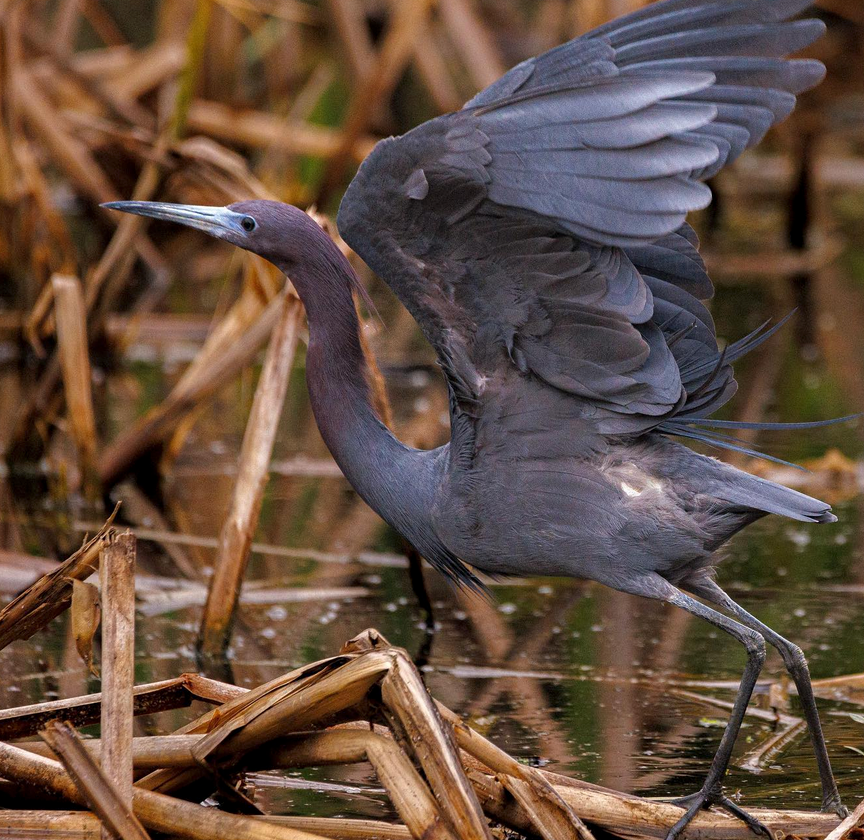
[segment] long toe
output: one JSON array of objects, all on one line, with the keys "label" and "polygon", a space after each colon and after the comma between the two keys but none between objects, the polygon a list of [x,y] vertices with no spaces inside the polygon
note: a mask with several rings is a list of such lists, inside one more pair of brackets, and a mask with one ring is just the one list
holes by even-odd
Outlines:
[{"label": "long toe", "polygon": [[742,809],[734,802],[724,795],[719,800],[714,803],[728,811],[736,817],[746,823],[754,833],[764,835],[773,839],[773,834],[767,826]]},{"label": "long toe", "polygon": [[699,811],[714,805],[723,808],[742,821],[755,833],[772,838],[772,833],[765,825],[742,809],[725,795],[717,792],[711,793],[701,791],[695,794],[669,801],[686,811],[683,815],[668,832],[665,840],[676,840],[696,815]]},{"label": "long toe", "polygon": [[[709,802],[706,794],[698,794],[693,797],[686,797],[685,799],[692,800],[690,805],[686,809],[684,814],[672,827],[666,836],[666,840],[676,840],[699,811],[708,806]],[[679,800],[680,803],[685,800]]]}]

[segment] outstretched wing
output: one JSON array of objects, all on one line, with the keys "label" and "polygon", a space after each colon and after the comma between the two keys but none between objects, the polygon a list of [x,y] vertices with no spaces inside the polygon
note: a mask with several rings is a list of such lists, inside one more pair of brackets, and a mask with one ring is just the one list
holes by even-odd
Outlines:
[{"label": "outstretched wing", "polygon": [[436,348],[451,386],[455,451],[471,453],[489,420],[510,430],[512,445],[550,452],[566,427],[570,451],[599,445],[601,435],[639,434],[654,428],[677,433],[685,420],[708,415],[736,391],[730,363],[765,337],[758,333],[719,353],[712,317],[701,302],[714,292],[685,215],[711,201],[704,181],[761,139],[769,128],[792,112],[797,94],[819,83],[825,72],[820,62],[784,58],[822,35],[825,26],[817,20],[789,21],[810,4],[805,0],[664,0],[519,65],[456,112],[433,120],[401,137],[381,142],[361,167],[340,207],[339,228],[345,239],[398,294]]}]

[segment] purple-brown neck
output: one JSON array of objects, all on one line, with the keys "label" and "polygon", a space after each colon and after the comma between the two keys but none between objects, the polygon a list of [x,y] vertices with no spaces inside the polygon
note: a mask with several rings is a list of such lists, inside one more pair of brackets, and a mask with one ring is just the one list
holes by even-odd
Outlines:
[{"label": "purple-brown neck", "polygon": [[312,408],[323,439],[348,480],[366,502],[388,522],[409,538],[423,511],[429,510],[435,490],[434,459],[427,453],[408,448],[396,439],[378,417],[373,406],[366,359],[360,342],[359,323],[352,294],[359,281],[352,267],[327,234],[315,225],[318,231],[303,232],[310,236],[302,259],[281,261],[270,257],[291,280],[305,306],[309,328],[306,375]]},{"label": "purple-brown neck", "polygon": [[356,274],[330,237],[303,210],[271,200],[254,200],[218,207],[134,201],[108,203],[107,207],[134,214],[171,221],[191,227],[255,253],[275,264],[291,279],[306,308],[310,334],[307,358],[307,382],[313,409],[322,437],[348,480],[367,503],[429,559],[447,564],[452,561],[448,551],[438,539],[433,521],[433,511],[448,463],[446,447],[426,453],[402,445],[379,419],[373,407],[366,360],[361,345],[353,292],[360,287]]}]

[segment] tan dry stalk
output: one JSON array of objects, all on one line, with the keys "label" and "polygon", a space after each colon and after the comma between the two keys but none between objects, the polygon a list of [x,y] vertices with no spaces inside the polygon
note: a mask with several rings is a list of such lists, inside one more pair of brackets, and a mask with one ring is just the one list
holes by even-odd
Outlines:
[{"label": "tan dry stalk", "polygon": [[[188,126],[191,131],[199,132],[223,141],[245,147],[277,151],[293,155],[310,155],[327,159],[333,157],[340,149],[340,134],[334,130],[300,121],[275,116],[261,111],[241,110],[216,102],[198,99],[190,105],[188,116]],[[375,145],[378,139],[361,133],[349,154],[355,163],[362,162]]]},{"label": "tan dry stalk", "polygon": [[[161,768],[193,767],[197,764],[191,751],[200,740],[200,735],[135,736],[132,743],[133,764],[135,772],[159,770]],[[23,749],[34,754],[50,758],[54,756],[48,745],[33,741],[17,744]],[[88,739],[81,741],[86,750],[98,758],[102,745],[102,740],[97,738]]]},{"label": "tan dry stalk", "polygon": [[121,840],[149,840],[149,836],[131,810],[131,784],[127,785],[128,791],[113,782],[105,771],[98,766],[72,727],[65,723],[56,721],[49,724],[41,733],[43,738],[57,756],[89,805],[103,823],[102,840],[117,838]]},{"label": "tan dry stalk", "polygon": [[531,818],[518,801],[510,794],[497,778],[482,770],[468,768],[467,774],[486,814],[500,824],[523,834],[531,834],[534,830]]},{"label": "tan dry stalk", "polygon": [[[53,837],[73,837],[77,840],[101,840],[101,822],[95,814],[86,811],[24,810],[0,810],[0,837],[13,836],[48,838]],[[252,819],[285,826],[336,840],[411,840],[412,836],[407,827],[397,824],[372,820],[291,816],[257,816]],[[164,840],[174,840],[178,835],[164,835]]]},{"label": "tan dry stalk", "polygon": [[281,825],[287,825],[297,829],[311,832],[335,840],[409,840],[412,836],[407,827],[397,824],[372,820],[294,816],[267,816],[254,818]]},{"label": "tan dry stalk", "polygon": [[526,779],[521,776],[503,775],[499,777],[502,783],[507,790],[522,807],[529,819],[532,829],[546,840],[571,840],[574,835],[582,840],[594,840],[594,835],[551,785],[544,784],[539,774]]},{"label": "tan dry stalk", "polygon": [[75,276],[54,275],[51,280],[57,329],[58,347],[69,421],[73,438],[79,453],[80,466],[85,485],[89,484],[95,473],[95,461],[98,445],[91,387],[91,370],[89,358],[86,313],[81,283]]},{"label": "tan dry stalk", "polygon": [[353,763],[367,761],[371,764],[379,780],[386,790],[397,812],[416,840],[445,840],[455,840],[460,834],[454,834],[442,819],[437,805],[427,786],[409,759],[394,741],[368,730],[344,729],[293,736],[268,745],[248,756],[246,760],[250,766],[276,768],[315,766]]},{"label": "tan dry stalk", "polygon": [[[133,812],[148,829],[192,840],[315,840],[319,840],[317,835],[296,830],[290,827],[225,813],[213,808],[207,808],[150,791],[135,788],[133,798]],[[78,804],[84,804],[84,799],[73,781],[58,762],[35,755],[9,744],[0,742],[0,772],[4,777],[63,797]]]},{"label": "tan dry stalk", "polygon": [[575,830],[578,836],[587,840],[592,837],[590,830],[545,777],[537,770],[521,764],[494,744],[465,725],[458,716],[440,703],[436,703],[439,713],[452,725],[459,747],[482,764],[495,772],[504,786],[522,808],[532,828],[548,840],[567,837]]},{"label": "tan dry stalk", "polygon": [[[223,756],[239,758],[243,752],[256,748],[271,739],[298,730],[307,729],[361,703],[370,687],[378,681],[389,666],[388,660],[382,656],[371,659],[340,656],[310,664],[241,694],[179,729],[176,734],[206,734],[195,750],[196,763],[200,765],[218,748]],[[166,770],[151,774],[138,782],[137,786],[170,794],[202,776],[202,769]],[[223,741],[229,741],[223,751],[221,746]]]},{"label": "tan dry stalk", "polygon": [[111,73],[111,84],[117,96],[123,99],[135,100],[174,77],[181,71],[185,60],[185,51],[180,44],[169,41],[160,41],[147,48],[132,53],[132,61],[123,68],[123,73]]},{"label": "tan dry stalk", "polygon": [[[634,797],[615,796],[612,792],[566,785],[556,785],[557,790],[565,801],[587,822],[599,825],[611,831],[632,833],[652,837],[665,837],[670,827],[682,816],[682,809],[665,802],[644,800]],[[833,814],[753,808],[748,811],[770,829],[797,836],[820,836],[829,832],[839,821]],[[688,827],[687,836],[693,840],[713,840],[718,837],[727,840],[751,840],[752,832],[744,822],[722,812],[710,811],[699,813]]]},{"label": "tan dry stalk", "polygon": [[382,699],[402,726],[408,743],[418,759],[440,806],[453,828],[463,840],[490,840],[491,835],[478,800],[461,764],[451,726],[443,721],[414,664],[403,650],[391,647],[387,652],[390,656],[391,666],[382,682]]},{"label": "tan dry stalk", "polygon": [[381,680],[391,667],[391,658],[382,653],[375,652],[355,658],[338,657],[316,664],[300,676],[249,703],[243,703],[250,697],[239,698],[244,707],[242,713],[233,716],[222,725],[217,725],[204,739],[195,751],[196,759],[205,760],[218,746],[221,756],[240,754],[257,747],[276,737],[317,725],[321,725],[364,701],[370,688]]},{"label": "tan dry stalk", "polygon": [[72,595],[72,579],[85,580],[98,566],[100,552],[105,543],[117,510],[117,507],[99,532],[53,571],[42,576],[0,611],[0,650],[16,639],[28,638],[69,607]]},{"label": "tan dry stalk", "polygon": [[199,645],[205,655],[219,655],[227,646],[254,535],[256,531],[265,489],[269,476],[269,466],[290,377],[303,311],[299,300],[286,294],[282,301],[280,317],[273,331],[244,436],[230,510],[221,530],[213,574],[202,619]]},{"label": "tan dry stalk", "polygon": [[0,810],[0,837],[43,838],[74,838],[74,840],[101,840],[101,822],[95,814],[86,811],[18,810]]},{"label": "tan dry stalk", "polygon": [[[135,716],[187,707],[195,699],[213,703],[225,703],[249,692],[193,673],[171,679],[137,686],[133,690],[133,707]],[[12,740],[35,736],[50,720],[65,720],[78,727],[99,722],[102,699],[101,692],[74,698],[47,702],[0,711],[0,740]]]},{"label": "tan dry stalk", "polygon": [[343,57],[349,66],[352,79],[357,80],[366,78],[374,62],[374,50],[363,6],[351,0],[325,0],[328,15],[341,44]]},{"label": "tan dry stalk", "polygon": [[[100,579],[102,591],[102,679],[101,730],[102,738],[101,761],[102,771],[113,786],[121,803],[128,808],[131,804],[133,773],[132,746],[134,710],[133,706],[135,638],[135,589],[136,539],[130,532],[111,535],[102,551],[100,566]],[[107,830],[102,840],[111,840]]]}]

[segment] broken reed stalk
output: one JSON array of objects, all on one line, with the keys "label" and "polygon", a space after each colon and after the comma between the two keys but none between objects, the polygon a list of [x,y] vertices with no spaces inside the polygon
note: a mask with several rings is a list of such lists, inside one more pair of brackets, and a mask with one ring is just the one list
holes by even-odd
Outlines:
[{"label": "broken reed stalk", "polygon": [[202,654],[212,656],[221,654],[227,645],[254,534],[257,528],[274,442],[286,395],[303,312],[298,298],[285,294],[281,298],[281,314],[272,335],[244,436],[230,510],[221,531],[214,570],[202,619],[199,643]]},{"label": "broken reed stalk", "polygon": [[437,804],[425,783],[407,756],[394,741],[368,730],[344,729],[294,736],[267,745],[246,757],[244,765],[271,768],[282,768],[333,765],[369,761],[397,812],[414,837],[427,840],[453,840],[462,836],[461,832],[454,833],[441,818]]},{"label": "broken reed stalk", "polygon": [[[212,680],[197,674],[186,674],[176,678],[135,686],[133,693],[134,712],[135,716],[188,707],[194,699],[213,704],[222,704],[248,694],[249,690]],[[35,736],[51,720],[64,720],[77,727],[84,726],[99,722],[103,693],[97,693],[74,698],[47,702],[0,711],[0,740],[13,740]]]},{"label": "broken reed stalk", "polygon": [[127,790],[112,782],[105,771],[98,766],[72,727],[65,723],[54,721],[43,730],[42,737],[58,757],[92,810],[97,814],[102,822],[102,840],[150,840],[149,836],[131,810],[131,771]]},{"label": "broken reed stalk", "polygon": [[[121,804],[128,809],[132,805],[133,759],[132,755],[134,670],[136,538],[130,532],[122,534],[112,534],[102,551],[100,579],[102,591],[102,653],[101,668],[102,678],[101,731],[102,735],[101,766],[105,776],[113,786]],[[103,833],[103,840],[111,840],[111,833],[106,829]]]},{"label": "broken reed stalk", "polygon": [[23,838],[74,838],[74,840],[101,840],[101,823],[96,815],[85,811],[52,810],[0,810],[0,837]]},{"label": "broken reed stalk", "polygon": [[83,485],[88,496],[95,494],[95,463],[97,448],[96,426],[92,398],[90,366],[85,305],[80,281],[74,276],[54,275],[51,281],[53,292],[59,354],[69,423],[78,452]]},{"label": "broken reed stalk", "polygon": [[[133,790],[133,812],[148,829],[189,840],[314,840],[318,840],[318,835],[297,830],[290,827],[225,813],[214,808],[208,808],[147,790],[140,789],[136,786]],[[0,741],[0,773],[4,778],[53,793],[78,804],[85,804],[84,798],[73,781],[59,762],[41,757],[9,744]]]},{"label": "broken reed stalk", "polygon": [[451,725],[444,723],[415,666],[405,652],[397,648],[390,648],[391,660],[390,666],[381,683],[383,701],[398,722],[395,730],[403,735],[403,741],[416,755],[433,791],[437,792],[440,807],[462,840],[491,840],[491,835],[480,804],[461,764]]},{"label": "broken reed stalk", "polygon": [[0,613],[0,650],[16,639],[27,639],[70,606],[72,595],[72,579],[84,580],[97,569],[102,548],[106,544],[111,525],[119,507],[118,505],[99,532],[53,571],[42,576],[4,608]]},{"label": "broken reed stalk", "polygon": [[[0,810],[0,837],[43,838],[57,837],[78,840],[101,840],[101,822],[95,814],[83,811],[19,810]],[[255,815],[254,819],[285,826],[336,840],[413,840],[410,831],[403,825],[372,820],[292,816],[267,816],[261,817]],[[163,840],[174,840],[179,835],[163,835]]]},{"label": "broken reed stalk", "polygon": [[253,817],[280,825],[287,825],[297,829],[311,832],[335,840],[411,840],[413,835],[406,827],[398,824],[373,820],[293,816],[276,816],[269,815],[262,817]]},{"label": "broken reed stalk", "polygon": [[141,418],[126,432],[122,434],[104,450],[98,465],[100,479],[106,488],[117,482],[137,459],[154,446],[166,440],[172,434],[184,417],[235,377],[251,363],[271,332],[282,307],[282,299],[274,299],[245,331],[211,360],[211,364],[199,369],[194,379],[184,377],[165,400]]}]

